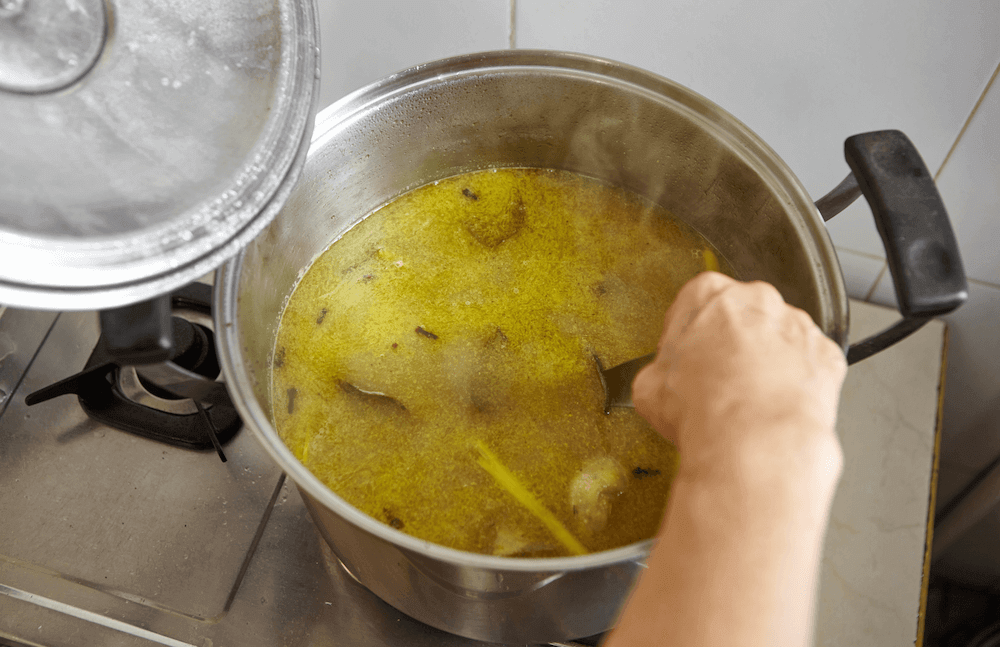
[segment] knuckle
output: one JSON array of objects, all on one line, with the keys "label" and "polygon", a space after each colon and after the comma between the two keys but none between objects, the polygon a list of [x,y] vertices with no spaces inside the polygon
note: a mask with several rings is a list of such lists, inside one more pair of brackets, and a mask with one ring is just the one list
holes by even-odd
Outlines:
[{"label": "knuckle", "polygon": [[796,324],[806,330],[814,330],[822,334],[812,318],[806,311],[792,306],[788,306],[790,311],[790,316]]},{"label": "knuckle", "polygon": [[753,289],[754,293],[763,298],[770,300],[777,299],[784,303],[784,300],[777,288],[770,283],[760,280],[756,280],[747,284],[749,286]]},{"label": "knuckle", "polygon": [[786,305],[783,298],[778,290],[772,284],[762,281],[755,281],[743,284],[737,296],[747,304],[753,304],[762,311],[772,316],[780,316],[783,309]]},{"label": "knuckle", "polygon": [[815,353],[819,361],[823,363],[828,369],[832,370],[841,377],[846,374],[847,366],[846,356],[842,348],[838,344],[828,337],[817,328],[815,328],[816,342],[816,349]]},{"label": "knuckle", "polygon": [[722,274],[715,272],[702,272],[692,279],[688,284],[694,292],[705,295],[711,294],[728,285],[736,281]]}]

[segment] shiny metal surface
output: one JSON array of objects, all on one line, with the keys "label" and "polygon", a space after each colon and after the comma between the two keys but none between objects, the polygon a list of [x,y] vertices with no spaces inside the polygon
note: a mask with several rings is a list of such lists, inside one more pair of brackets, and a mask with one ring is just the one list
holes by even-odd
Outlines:
[{"label": "shiny metal surface", "polygon": [[[136,367],[129,366],[120,368],[118,372],[118,385],[124,395],[135,402],[170,413],[185,415],[198,413],[197,405],[189,398],[170,400],[164,399],[150,393],[141,382]],[[209,394],[210,399],[216,399],[212,396],[222,395],[219,388],[188,371],[182,369],[171,362],[168,367],[153,366],[148,368],[151,380],[164,379],[166,384],[178,383],[183,384],[190,383],[192,393]],[[174,309],[171,316],[181,316],[185,319],[211,329],[212,325],[211,316],[190,310],[179,311]]]},{"label": "shiny metal surface", "polygon": [[29,94],[53,91],[68,86],[88,72],[101,53],[107,38],[107,20],[103,0],[77,0],[73,2],[54,2],[42,0],[6,0],[0,3],[0,39],[3,55],[0,59],[0,90]]},{"label": "shiny metal surface", "polygon": [[73,397],[61,397],[29,409],[24,406],[24,395],[81,367],[98,336],[95,313],[50,313],[8,309],[0,315],[0,384],[11,390],[0,407],[0,602],[0,644],[54,647],[109,646],[123,647],[240,645],[246,647],[296,647],[350,644],[360,647],[470,647],[476,643],[432,629],[396,611],[349,577],[320,537],[298,494],[252,436],[242,431],[225,449],[230,462],[222,464],[212,451],[194,452],[172,448],[88,421]]},{"label": "shiny metal surface", "polygon": [[150,393],[141,382],[134,366],[120,367],[118,374],[118,387],[126,398],[142,405],[169,413],[181,415],[190,415],[198,412],[197,406],[191,399],[182,399],[170,400],[159,397]]},{"label": "shiny metal surface", "polygon": [[[0,490],[4,513],[0,520],[0,644],[37,647],[152,647],[156,646],[325,647],[473,647],[480,644],[426,626],[395,610],[353,579],[318,533],[294,484],[276,471],[263,447],[244,432],[225,448],[231,463],[252,469],[227,470],[211,453],[175,450],[98,425],[81,428],[73,398],[60,398],[25,411],[24,394],[78,369],[96,339],[71,339],[79,331],[96,334],[95,314],[59,315],[59,325],[52,329],[55,313],[0,309],[0,384],[16,386],[0,407]],[[887,353],[850,369],[837,425],[847,456],[865,460],[846,469],[838,494],[841,524],[832,524],[824,553],[817,644],[845,644],[844,634],[863,634],[875,604],[884,618],[894,617],[900,596],[910,600],[910,637],[917,622],[920,565],[923,561],[928,499],[920,493],[931,481],[934,417],[907,441],[927,469],[912,470],[912,452],[898,452],[898,426],[911,424],[893,417],[893,408],[914,398],[912,375],[919,375],[917,395],[935,403],[940,365],[943,327],[936,322]],[[156,603],[202,585],[210,574],[224,577],[232,561],[216,564],[201,554],[219,532],[233,533],[234,545],[247,547],[238,585],[228,590],[221,614],[205,622]],[[66,564],[103,550],[136,567],[136,580],[121,590],[70,577],[49,566]],[[180,529],[169,529],[158,546],[123,539],[150,513],[150,500],[169,516],[185,515]],[[131,438],[116,461],[104,456],[90,465],[66,464],[73,458],[100,454],[96,446],[108,446],[110,434]],[[855,302],[862,315],[855,338],[885,326],[892,312]],[[911,483],[888,479],[878,453],[872,458],[872,437],[889,439],[890,470],[903,469]],[[899,505],[918,530],[909,541],[911,559],[900,560]],[[29,543],[29,537],[7,538],[28,533],[40,560],[28,562],[14,558],[13,544]],[[205,501],[193,504],[191,494],[196,488],[156,480],[166,472],[176,481],[196,480]],[[878,562],[880,580],[910,582],[889,592],[862,565]],[[64,497],[62,509],[49,500],[73,491],[79,512]],[[115,576],[82,562],[75,571]],[[18,469],[22,461],[29,467],[42,466],[37,480],[32,469]],[[873,512],[895,520],[887,532],[883,516],[870,517]],[[193,555],[202,568],[184,568]],[[857,572],[851,586],[843,586],[853,569]],[[136,463],[144,454],[151,459],[144,467]],[[66,325],[69,317],[86,325]],[[151,574],[164,572],[164,584]]]},{"label": "shiny metal surface", "polygon": [[544,642],[595,634],[610,627],[648,553],[648,542],[598,554],[556,559],[515,559],[463,553],[418,540],[364,515],[329,490],[296,460],[273,429],[270,414],[270,361],[279,313],[303,269],[331,242],[366,215],[407,190],[465,171],[498,166],[526,166],[572,170],[624,186],[662,205],[706,235],[745,279],[765,279],[776,285],[788,301],[808,311],[829,337],[846,344],[847,299],[835,252],[811,199],[789,169],[762,141],[722,109],[679,85],[641,70],[585,56],[515,50],[462,57],[412,68],[352,94],[320,113],[303,177],[275,222],[217,274],[215,313],[221,364],[236,405],[244,421],[297,486],[322,533],[349,570],[380,597],[417,619],[459,635],[504,642]]},{"label": "shiny metal surface", "polygon": [[853,173],[849,173],[840,183],[825,195],[816,201],[816,207],[824,221],[827,221],[845,209],[863,194]]},{"label": "shiny metal surface", "polygon": [[[68,310],[107,308],[146,299],[195,280],[210,271],[256,236],[277,212],[297,178],[307,148],[318,87],[317,25],[313,0],[231,0],[207,3],[188,1],[165,4],[152,0],[62,2],[27,0],[15,16],[0,17],[0,34],[24,45],[22,60],[38,54],[25,72],[4,54],[0,69],[0,142],[0,303],[23,307]],[[59,92],[28,91],[25,78],[59,62],[84,70],[89,44],[77,53],[73,38],[53,55],[51,38],[68,38],[57,25],[74,24],[84,36],[104,31],[56,19],[72,9],[74,17],[107,15],[107,41],[86,73]],[[26,36],[13,28],[43,9],[57,14],[53,20],[32,22]]]},{"label": "shiny metal surface", "polygon": [[640,370],[653,361],[657,353],[651,353],[624,362],[616,366],[605,369],[597,356],[594,357],[605,396],[604,410],[606,414],[610,412],[611,407],[635,408],[632,399],[632,383]]},{"label": "shiny metal surface", "polygon": [[56,313],[31,311],[0,307],[0,417],[11,402],[16,391],[27,369],[33,361],[38,350],[44,341],[57,317]]},{"label": "shiny metal surface", "polygon": [[254,441],[244,432],[225,448],[230,461],[223,465],[213,452],[194,452],[168,447],[104,427],[86,417],[74,396],[63,396],[30,408],[24,404],[24,395],[83,365],[98,337],[97,320],[93,313],[62,313],[0,421],[0,519],[17,521],[0,525],[0,582],[57,599],[65,581],[132,602],[133,616],[140,617],[144,607],[160,609],[206,622],[222,615],[244,567],[280,473],[272,463],[245,448]]},{"label": "shiny metal surface", "polygon": [[176,395],[208,404],[224,404],[228,402],[228,397],[225,385],[221,382],[210,380],[178,365],[171,361],[167,361],[155,364],[135,366],[135,372],[142,377]]}]

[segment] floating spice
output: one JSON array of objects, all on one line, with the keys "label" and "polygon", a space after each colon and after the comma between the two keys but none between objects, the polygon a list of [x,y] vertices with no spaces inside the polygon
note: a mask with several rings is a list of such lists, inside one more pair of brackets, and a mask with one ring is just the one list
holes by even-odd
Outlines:
[{"label": "floating spice", "polygon": [[632,471],[633,476],[638,479],[640,479],[651,476],[656,476],[661,473],[661,469],[647,469],[637,466]]},{"label": "floating spice", "polygon": [[289,415],[294,414],[294,402],[297,394],[297,390],[295,387],[287,389],[287,411]]},{"label": "floating spice", "polygon": [[346,393],[355,396],[374,405],[390,405],[403,411],[407,411],[406,406],[398,400],[381,392],[365,390],[343,380],[338,380],[335,381],[341,389]]},{"label": "floating spice", "polygon": [[476,194],[468,188],[463,188],[462,194],[468,198],[475,201],[479,199],[478,195]]},{"label": "floating spice", "polygon": [[388,525],[398,530],[402,529],[405,525],[403,521],[390,510],[387,508],[383,508],[383,513],[387,521]]},{"label": "floating spice", "polygon": [[477,213],[483,209],[471,210],[464,222],[465,228],[475,240],[486,248],[492,249],[521,232],[527,219],[527,209],[521,197],[517,196],[508,204],[503,206],[499,212]]},{"label": "floating spice", "polygon": [[496,480],[497,484],[509,493],[532,514],[541,521],[557,540],[569,551],[575,555],[587,554],[587,550],[579,540],[533,495],[482,441],[476,441],[476,448],[479,454],[478,464]]},{"label": "floating spice", "polygon": [[438,340],[439,336],[427,330],[420,326],[415,327],[415,332],[428,338],[434,340]]},{"label": "floating spice", "polygon": [[501,350],[506,349],[509,340],[506,334],[502,331],[500,327],[496,327],[495,332],[488,338],[484,344],[485,348],[493,350]]},{"label": "floating spice", "polygon": [[[394,517],[405,523],[402,532],[458,550],[527,557],[570,556],[571,552],[479,463],[474,438],[482,438],[509,470],[590,552],[605,551],[655,536],[676,466],[675,449],[633,411],[619,411],[611,434],[599,405],[593,368],[584,360],[592,348],[612,354],[656,344],[656,324],[685,280],[706,269],[705,248],[712,250],[723,272],[731,273],[722,253],[660,207],[608,185],[559,171],[490,168],[475,175],[433,182],[357,223],[306,272],[290,298],[269,356],[276,427],[293,452],[345,501],[389,528]],[[598,533],[587,522],[587,507],[567,496],[569,482],[591,455],[588,446],[618,461],[627,493],[616,497],[617,487],[597,497],[611,501],[609,521]],[[295,399],[294,416],[286,413],[288,387],[309,388]],[[283,369],[272,364],[279,347],[287,347]],[[361,393],[366,389],[383,392],[405,404],[406,411],[387,397]],[[565,452],[560,446],[572,426],[573,448]],[[417,325],[438,337],[412,338]],[[315,323],[324,306],[329,311],[321,326]],[[478,199],[462,194],[466,186]]]},{"label": "floating spice", "polygon": [[328,313],[328,309],[327,308],[323,308],[320,312],[316,320],[316,324],[319,325],[323,322],[325,318]]}]

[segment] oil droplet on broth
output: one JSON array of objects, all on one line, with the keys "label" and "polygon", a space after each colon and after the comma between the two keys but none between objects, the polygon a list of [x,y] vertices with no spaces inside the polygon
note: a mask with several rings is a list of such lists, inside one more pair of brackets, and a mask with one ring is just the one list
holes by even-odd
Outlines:
[{"label": "oil droplet on broth", "polygon": [[[661,208],[619,188],[565,171],[523,169],[491,169],[439,180],[403,196],[363,220],[336,242],[303,274],[284,310],[276,341],[272,397],[276,428],[307,468],[351,504],[384,523],[412,535],[461,550],[513,556],[569,555],[550,530],[477,463],[476,443],[486,447],[552,516],[589,551],[604,550],[650,538],[658,527],[677,462],[676,451],[632,410],[618,409],[606,417],[594,354],[608,367],[656,348],[664,312],[684,282],[707,267],[732,274],[732,270],[699,234]],[[570,488],[586,466],[605,458],[622,467],[625,484],[600,500],[601,515],[575,510]]]}]

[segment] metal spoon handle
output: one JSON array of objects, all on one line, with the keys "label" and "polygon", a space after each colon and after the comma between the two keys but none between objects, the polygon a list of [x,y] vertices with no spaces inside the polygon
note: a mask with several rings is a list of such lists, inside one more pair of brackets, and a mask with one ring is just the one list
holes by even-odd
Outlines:
[{"label": "metal spoon handle", "polygon": [[629,360],[609,369],[604,369],[598,357],[594,355],[605,396],[604,412],[609,415],[611,407],[633,408],[631,385],[638,372],[655,358],[655,352]]}]

